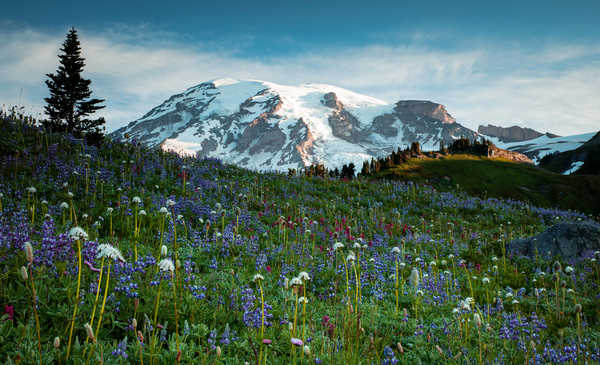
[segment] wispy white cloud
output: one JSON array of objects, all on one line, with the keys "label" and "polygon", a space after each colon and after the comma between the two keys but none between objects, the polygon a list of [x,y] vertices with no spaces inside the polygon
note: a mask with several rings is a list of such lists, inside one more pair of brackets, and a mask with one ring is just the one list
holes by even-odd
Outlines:
[{"label": "wispy white cloud", "polygon": [[[175,40],[175,35],[154,34],[146,27],[134,28],[125,32],[115,31],[99,34],[80,33],[84,55],[87,61],[86,76],[93,80],[92,87],[96,96],[107,99],[107,108],[101,112],[107,118],[109,129],[114,129],[139,117],[171,95],[206,80],[222,77],[262,79],[280,83],[294,84],[308,82],[329,83],[393,102],[402,99],[430,99],[444,104],[459,121],[472,128],[481,123],[508,125],[523,123],[535,129],[562,134],[572,134],[598,130],[600,125],[600,84],[592,82],[600,77],[600,47],[596,44],[561,44],[532,47],[480,44],[471,48],[435,49],[422,42],[418,45],[394,46],[379,44],[354,48],[318,49],[293,55],[252,58],[243,57],[235,46],[227,49],[186,44]],[[24,103],[39,107],[47,92],[44,84],[45,74],[56,70],[58,50],[64,39],[64,34],[46,34],[31,29],[21,32],[0,34],[6,41],[0,51],[0,103],[18,103],[21,88],[25,90]],[[132,31],[144,32],[136,36]]]}]

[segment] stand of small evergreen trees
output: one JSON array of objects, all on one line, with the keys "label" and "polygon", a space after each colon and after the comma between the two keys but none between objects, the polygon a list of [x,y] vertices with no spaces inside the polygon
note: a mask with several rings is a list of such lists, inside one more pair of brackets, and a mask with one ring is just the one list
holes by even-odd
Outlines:
[{"label": "stand of small evergreen trees", "polygon": [[488,156],[490,147],[494,145],[488,140],[484,139],[480,140],[473,140],[463,137],[454,141],[450,146],[446,147],[443,142],[440,142],[440,147],[438,151],[428,152],[422,152],[419,142],[414,142],[408,147],[403,150],[399,148],[387,156],[377,159],[372,158],[370,161],[364,161],[360,174],[360,176],[372,176],[379,172],[407,162],[411,158],[420,156],[433,157],[437,155],[460,154],[471,154],[479,156]]},{"label": "stand of small evergreen trees", "polygon": [[[454,141],[450,146],[446,147],[441,141],[439,151],[429,152],[423,152],[419,142],[414,142],[408,147],[403,150],[400,148],[388,155],[377,159],[373,158],[369,161],[364,161],[358,177],[363,177],[375,175],[379,172],[407,162],[411,158],[421,156],[432,157],[436,155],[461,154],[471,154],[479,156],[488,156],[489,150],[493,143],[486,139],[478,140],[472,140],[463,137]],[[288,169],[288,176],[295,176],[302,174],[308,177],[325,177],[352,180],[355,176],[355,167],[353,163],[342,165],[341,171],[337,168],[331,170],[326,168],[323,164],[314,164],[305,168],[301,171],[294,169]]]},{"label": "stand of small evergreen trees", "polygon": [[342,166],[341,172],[338,168],[332,169],[328,169],[322,164],[313,164],[301,170],[294,169],[292,168],[288,169],[288,176],[294,176],[303,175],[309,177],[319,177],[323,178],[327,177],[331,178],[352,180],[355,176],[355,166],[353,163],[349,163]]}]

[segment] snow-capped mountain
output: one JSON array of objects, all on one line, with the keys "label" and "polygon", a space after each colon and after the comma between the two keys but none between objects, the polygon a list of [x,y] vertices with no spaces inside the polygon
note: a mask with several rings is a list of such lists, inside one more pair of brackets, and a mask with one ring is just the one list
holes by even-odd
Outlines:
[{"label": "snow-capped mountain", "polygon": [[171,97],[139,119],[112,133],[115,139],[134,138],[147,145],[199,156],[218,158],[226,162],[258,170],[284,170],[321,163],[330,168],[353,162],[357,167],[366,159],[383,156],[400,147],[406,147],[417,140],[424,150],[438,149],[441,141],[447,145],[459,137],[476,138],[477,133],[457,123],[442,105],[427,101],[402,101],[392,104],[334,86],[319,84],[305,84],[298,86],[287,86],[264,81],[221,79],[199,84]]}]

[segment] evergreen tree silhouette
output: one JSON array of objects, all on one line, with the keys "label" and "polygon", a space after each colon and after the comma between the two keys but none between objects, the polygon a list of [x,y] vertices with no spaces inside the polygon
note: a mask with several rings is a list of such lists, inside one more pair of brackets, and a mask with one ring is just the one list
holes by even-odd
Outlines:
[{"label": "evergreen tree silhouette", "polygon": [[46,102],[45,111],[50,119],[41,123],[53,132],[67,132],[79,137],[84,136],[96,138],[103,135],[105,122],[104,118],[92,119],[86,118],[91,114],[104,107],[102,103],[103,99],[91,98],[92,91],[90,89],[91,80],[83,78],[81,74],[85,65],[85,60],[81,54],[81,48],[76,29],[72,27],[67,34],[59,55],[59,66],[56,72],[47,74],[48,78],[45,82],[49,89],[50,96],[44,99]]}]

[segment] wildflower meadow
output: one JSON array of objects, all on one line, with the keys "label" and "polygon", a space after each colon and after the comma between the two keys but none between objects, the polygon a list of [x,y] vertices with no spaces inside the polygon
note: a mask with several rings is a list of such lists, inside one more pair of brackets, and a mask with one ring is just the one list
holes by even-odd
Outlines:
[{"label": "wildflower meadow", "polygon": [[343,180],[252,172],[209,159],[197,159],[145,148],[132,139],[120,144],[106,139],[98,147],[61,134],[50,134],[13,115],[1,119],[0,175],[0,363],[11,364],[349,364],[600,364],[600,251],[571,263],[541,252],[532,257],[512,257],[506,247],[512,239],[532,236],[559,222],[599,222],[582,213],[537,207],[518,201],[471,197],[459,189],[443,193],[430,186],[370,179]]}]

